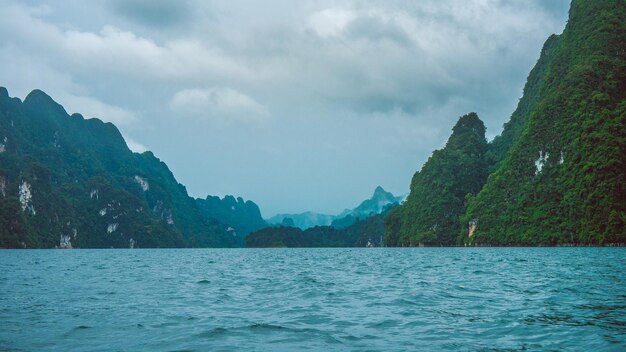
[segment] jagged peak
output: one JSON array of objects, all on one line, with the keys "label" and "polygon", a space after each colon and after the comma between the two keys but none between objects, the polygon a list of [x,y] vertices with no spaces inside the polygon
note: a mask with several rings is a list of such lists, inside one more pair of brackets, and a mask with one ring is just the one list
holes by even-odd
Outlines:
[{"label": "jagged peak", "polygon": [[382,195],[386,195],[388,192],[383,189],[381,185],[377,186],[375,190],[374,189],[373,197],[381,196]]}]

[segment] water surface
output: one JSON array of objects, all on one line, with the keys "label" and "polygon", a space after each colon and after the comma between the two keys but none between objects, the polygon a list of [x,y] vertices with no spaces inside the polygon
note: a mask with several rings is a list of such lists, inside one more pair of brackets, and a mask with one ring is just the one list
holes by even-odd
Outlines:
[{"label": "water surface", "polygon": [[151,250],[0,250],[0,351],[198,351],[243,350],[266,351],[319,350],[397,351],[412,350],[450,350],[471,351],[494,350],[626,350],[626,248],[449,248],[379,249],[175,249]]}]

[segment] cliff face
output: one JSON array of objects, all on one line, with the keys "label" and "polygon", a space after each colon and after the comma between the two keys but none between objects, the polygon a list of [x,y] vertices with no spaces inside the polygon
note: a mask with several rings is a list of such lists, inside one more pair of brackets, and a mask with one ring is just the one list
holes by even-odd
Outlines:
[{"label": "cliff face", "polygon": [[541,52],[540,57],[534,68],[530,72],[523,90],[523,95],[508,122],[504,124],[503,132],[492,141],[488,146],[487,159],[490,166],[490,172],[493,172],[501,161],[505,158],[511,148],[519,139],[529,119],[531,111],[535,108],[540,97],[540,93],[550,66],[554,58],[560,41],[560,37],[556,35],[551,35],[545,43]]},{"label": "cliff face", "polygon": [[0,247],[23,248],[81,247],[85,248],[128,247],[233,246],[236,241],[225,229],[224,225],[214,220],[206,219],[201,215],[192,198],[188,197],[185,187],[178,183],[166,165],[149,152],[137,154],[131,152],[115,126],[96,119],[84,119],[79,113],[69,116],[62,107],[41,91],[33,91],[23,102],[15,98],[10,98],[6,89],[0,89]]},{"label": "cliff face", "polygon": [[526,244],[596,244],[626,242],[626,111],[626,23],[626,2],[619,0],[603,0],[593,1],[573,0],[569,21],[562,35],[551,37],[544,47],[541,58],[531,74],[518,109],[506,125],[501,137],[495,140],[490,149],[495,171],[489,177],[485,186],[478,195],[469,199],[467,211],[462,219],[463,228],[459,241],[468,244],[519,245]]}]

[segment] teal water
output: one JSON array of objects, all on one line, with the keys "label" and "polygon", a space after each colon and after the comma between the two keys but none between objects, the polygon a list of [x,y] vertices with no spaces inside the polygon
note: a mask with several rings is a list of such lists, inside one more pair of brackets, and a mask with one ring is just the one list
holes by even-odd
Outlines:
[{"label": "teal water", "polygon": [[428,351],[539,350],[626,351],[626,248],[422,248],[417,249],[230,249],[102,250],[0,250],[0,351],[198,351],[243,350],[274,351],[317,350],[394,351],[417,350]]}]

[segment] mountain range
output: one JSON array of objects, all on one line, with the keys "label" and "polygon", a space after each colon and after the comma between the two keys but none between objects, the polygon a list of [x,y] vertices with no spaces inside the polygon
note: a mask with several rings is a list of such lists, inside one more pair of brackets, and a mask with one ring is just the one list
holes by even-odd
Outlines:
[{"label": "mountain range", "polygon": [[405,198],[401,196],[397,197],[378,186],[374,191],[371,197],[363,201],[354,208],[345,210],[339,214],[333,215],[316,213],[311,211],[295,214],[278,214],[266,220],[268,224],[275,225],[293,226],[305,230],[317,226],[332,226],[342,228],[350,225],[359,219],[364,219],[375,214],[379,214],[388,206],[394,204],[398,204]]},{"label": "mountain range", "polygon": [[256,204],[231,197],[200,200],[189,197],[185,187],[176,180],[167,166],[150,152],[138,154],[130,151],[117,128],[96,118],[86,119],[80,114],[69,115],[63,108],[42,91],[34,90],[23,100],[9,97],[6,88],[0,88],[0,248],[59,248],[190,247],[231,247],[243,245],[243,239],[247,233],[265,225]]},{"label": "mountain range", "polygon": [[358,218],[354,218],[350,224],[343,227],[329,226],[317,226],[303,230],[299,228],[291,226],[272,226],[254,232],[245,238],[246,247],[255,248],[280,247],[380,247],[384,246],[384,219],[391,210],[397,207],[397,202],[386,206],[381,213],[374,214],[362,219]]}]

